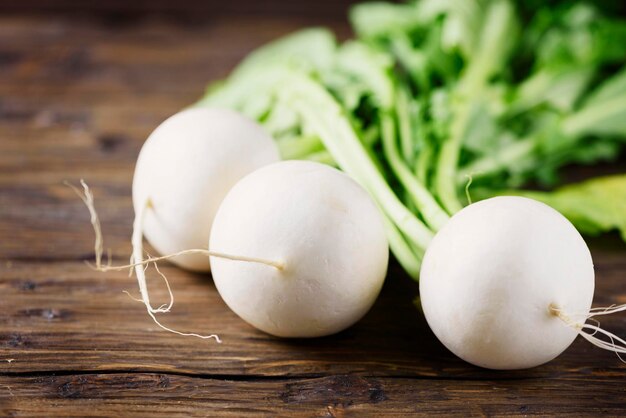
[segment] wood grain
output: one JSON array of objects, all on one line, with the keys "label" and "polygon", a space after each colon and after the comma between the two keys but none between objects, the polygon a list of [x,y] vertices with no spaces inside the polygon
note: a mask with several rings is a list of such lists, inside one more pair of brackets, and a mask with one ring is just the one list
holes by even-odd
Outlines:
[{"label": "wood grain", "polygon": [[[442,380],[364,377],[349,375],[340,375],[306,379],[275,379],[225,380],[167,374],[148,374],[144,373],[124,374],[112,373],[108,374],[89,374],[14,378],[8,387],[0,388],[0,399],[6,400],[6,406],[0,406],[0,412],[8,415],[61,413],[65,416],[109,416],[116,414],[135,417],[152,416],[239,416],[246,414],[269,416],[431,416],[552,415],[582,416],[601,413],[610,416],[620,415],[626,406],[626,390],[621,382],[614,380],[575,379],[469,380]],[[139,403],[143,399],[150,399],[150,403]],[[586,391],[580,391],[581,386],[586,387]]]},{"label": "wood grain", "polygon": [[[165,324],[183,330],[220,334],[223,344],[162,333],[150,320],[141,304],[128,299],[123,290],[136,294],[136,283],[124,272],[102,274],[90,270],[83,261],[93,259],[93,237],[85,207],[62,182],[85,178],[93,188],[105,235],[105,244],[119,263],[128,259],[132,216],[130,185],[135,159],[145,137],[163,119],[197,99],[208,81],[224,76],[238,60],[257,45],[302,26],[318,23],[317,17],[217,17],[201,24],[159,17],[140,17],[124,24],[92,15],[75,19],[45,16],[0,16],[0,416],[112,416],[301,415],[306,416],[455,415],[626,415],[626,366],[612,354],[593,347],[579,339],[564,354],[549,364],[526,371],[494,372],[473,367],[454,357],[435,339],[414,303],[418,287],[393,263],[381,296],[372,310],[359,324],[336,336],[311,340],[284,340],[265,335],[242,322],[223,304],[208,275],[191,274],[163,264],[177,298],[173,311],[160,317]],[[626,302],[626,246],[613,234],[590,240],[597,276],[595,306]],[[626,336],[626,315],[603,318],[603,327]],[[154,301],[165,301],[167,294],[162,282],[151,277],[150,286]],[[349,34],[345,25],[333,24],[342,38]],[[573,178],[592,174],[588,169],[572,171]],[[624,170],[623,161],[612,168]]]}]

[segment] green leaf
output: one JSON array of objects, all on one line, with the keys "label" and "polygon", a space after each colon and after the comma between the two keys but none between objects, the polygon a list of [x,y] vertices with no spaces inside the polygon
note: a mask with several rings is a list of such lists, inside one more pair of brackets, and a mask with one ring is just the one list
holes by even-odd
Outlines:
[{"label": "green leaf", "polygon": [[589,96],[580,110],[568,117],[563,123],[563,130],[565,134],[573,136],[588,135],[609,135],[626,136],[626,66],[620,72],[604,82],[593,92]]},{"label": "green leaf", "polygon": [[311,69],[322,69],[329,68],[332,64],[336,48],[336,42],[333,34],[327,28],[312,28],[301,30],[264,45],[251,53],[240,63],[230,76],[231,80],[242,76],[277,65],[283,65],[300,66]]},{"label": "green leaf", "polygon": [[396,31],[407,31],[416,26],[420,23],[422,19],[417,8],[412,4],[396,4],[381,2],[368,2],[352,6],[349,12],[349,19],[357,35],[362,38],[372,38],[381,36]]},{"label": "green leaf", "polygon": [[616,175],[596,178],[580,183],[568,185],[560,188],[553,192],[549,192],[514,190],[496,194],[501,195],[515,195],[529,197],[543,202],[557,210],[565,216],[583,233],[594,235],[613,230],[618,230],[626,242],[626,174]]},{"label": "green leaf", "polygon": [[390,77],[393,63],[388,55],[374,49],[366,44],[356,41],[350,41],[343,44],[336,55],[336,69],[333,71],[340,71],[358,79],[369,88],[376,102],[377,106],[387,110],[392,107],[394,100],[394,94],[391,76]]},{"label": "green leaf", "polygon": [[570,67],[554,69],[543,69],[537,72],[516,87],[514,99],[507,111],[510,115],[528,110],[545,102],[548,103],[556,109],[563,112],[568,112],[572,110],[577,101],[588,85],[590,80],[594,73],[593,69],[589,67],[580,67],[570,66]]}]

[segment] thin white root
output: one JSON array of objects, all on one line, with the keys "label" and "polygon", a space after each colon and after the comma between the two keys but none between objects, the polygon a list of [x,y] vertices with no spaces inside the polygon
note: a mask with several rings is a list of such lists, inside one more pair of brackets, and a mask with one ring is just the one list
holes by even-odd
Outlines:
[{"label": "thin white root", "polygon": [[174,303],[174,296],[167,278],[159,269],[157,263],[153,263],[154,267],[157,272],[163,279],[166,285],[169,294],[170,300],[169,304],[165,304],[161,305],[162,306],[157,309],[158,312],[169,312],[171,309]]},{"label": "thin white root", "polygon": [[[130,259],[131,264],[127,266],[123,266],[121,269],[129,268],[132,276],[133,266],[137,277],[142,298],[140,301],[144,303],[148,313],[155,323],[161,328],[167,331],[183,336],[191,336],[203,339],[214,339],[219,343],[221,343],[219,336],[213,334],[204,336],[196,333],[183,333],[167,327],[160,323],[154,313],[169,312],[174,302],[173,294],[167,279],[154,263],[155,267],[166,283],[170,298],[169,304],[162,305],[157,309],[152,308],[150,304],[147,288],[145,275],[145,271],[148,267],[150,262],[156,261],[152,256],[143,261],[143,237],[142,228],[146,205],[139,213],[134,222],[134,228],[132,238],[133,253]],[[85,192],[83,193],[68,181],[63,183],[69,187],[80,197],[87,207],[91,216],[91,222],[95,235],[95,243],[94,247],[95,255],[95,266],[91,266],[99,271],[120,270],[120,269],[111,268],[111,256],[109,251],[108,256],[109,264],[102,266],[103,240],[99,218],[95,207],[93,195],[87,184],[81,178],[80,182]],[[132,298],[138,300],[127,292],[126,293]],[[139,263],[134,261],[139,259]]]},{"label": "thin white root", "polygon": [[159,322],[154,314],[148,310],[148,313],[156,324],[161,328],[166,331],[179,335],[184,336],[190,336],[199,338],[204,339],[215,339],[216,343],[221,343],[222,341],[219,336],[214,334],[210,335],[202,335],[194,333],[185,333],[174,330],[163,325]]},{"label": "thin white root", "polygon": [[[129,267],[128,272],[128,277],[131,278],[133,274],[134,267]],[[132,264],[134,263],[134,259],[132,253],[129,258],[129,264],[133,265]]]},{"label": "thin white root", "polygon": [[143,300],[135,297],[128,292],[129,291],[123,290],[122,292],[126,294],[128,297],[137,302],[139,302],[143,303]]},{"label": "thin white root", "polygon": [[[90,189],[82,178],[80,182],[83,188],[84,193],[79,190],[76,186],[64,180],[64,184],[69,187],[75,192],[88,208],[90,215],[90,220],[95,233],[95,242],[94,249],[97,267],[101,267],[102,263],[103,245],[103,241],[100,222],[95,208],[93,195]],[[110,261],[110,251],[108,251],[109,259]]]},{"label": "thin white root", "polygon": [[[149,264],[144,262],[143,257],[143,221],[145,217],[146,210],[152,206],[151,201],[148,199],[145,204],[141,207],[136,215],[133,225],[133,231],[131,239],[132,249],[132,258],[134,262],[134,268],[140,291],[141,297],[147,309],[151,313],[155,313],[160,311],[152,307],[150,301],[145,272]],[[109,271],[111,266],[100,268],[96,265],[96,269],[103,272]],[[124,270],[130,266],[124,266]]]},{"label": "thin white root", "polygon": [[[144,205],[136,215],[133,225],[133,233],[131,238],[132,250],[129,264],[121,266],[111,266],[111,252],[107,251],[108,264],[102,265],[103,241],[100,223],[95,207],[93,195],[87,184],[81,179],[80,183],[83,187],[84,193],[69,182],[63,182],[69,187],[80,197],[87,207],[91,216],[91,222],[95,235],[95,265],[87,263],[90,267],[100,272],[117,271],[129,269],[129,278],[135,271],[142,299],[137,299],[128,292],[124,291],[132,299],[144,303],[148,313],[156,324],[164,330],[183,336],[192,336],[204,339],[214,339],[218,342],[222,342],[217,335],[202,335],[194,333],[183,333],[169,328],[161,324],[154,314],[169,312],[174,304],[174,296],[167,278],[159,269],[156,262],[187,254],[200,254],[237,261],[257,263],[266,265],[284,271],[285,265],[281,262],[253,257],[239,256],[202,249],[189,249],[172,254],[158,257],[153,257],[148,254],[144,259],[143,240],[143,224],[146,211],[153,208],[151,200],[147,199]],[[157,308],[153,308],[150,302],[145,273],[151,262],[154,266],[157,272],[164,279],[170,298],[170,302]]]},{"label": "thin white root", "polygon": [[91,264],[88,265],[94,269],[101,272],[116,271],[124,270],[130,268],[135,268],[139,266],[160,261],[166,260],[180,256],[190,254],[198,254],[237,261],[256,263],[266,265],[274,268],[278,270],[285,270],[285,264],[281,262],[261,258],[242,256],[238,256],[205,249],[188,249],[164,256],[152,257],[148,257],[136,263],[132,257],[130,264],[117,266],[95,266]]},{"label": "thin white root", "polygon": [[605,315],[606,315],[624,311],[626,311],[626,304],[622,304],[624,305],[612,305],[608,307],[602,308],[594,308],[590,310],[590,314],[586,317],[589,318],[596,316]]},{"label": "thin white root", "polygon": [[[604,308],[591,308],[589,313],[581,315],[582,321],[575,321],[561,309],[552,303],[549,307],[549,312],[563,321],[568,326],[576,330],[578,334],[593,345],[602,349],[614,352],[621,361],[626,363],[626,360],[619,355],[626,354],[626,341],[612,333],[601,328],[598,320],[592,318],[599,315],[606,315],[619,312],[626,311],[626,305],[614,305]],[[597,323],[597,325],[586,324],[586,320],[591,320]],[[596,336],[598,334],[607,338],[607,341]]]},{"label": "thin white root", "polygon": [[[142,300],[148,313],[155,323],[164,330],[182,336],[191,336],[203,339],[214,339],[221,344],[220,338],[215,334],[209,335],[202,335],[194,333],[185,333],[171,329],[160,323],[154,314],[169,311],[175,301],[168,281],[164,274],[156,266],[156,262],[158,258],[150,257],[146,260],[143,259],[143,223],[145,216],[146,210],[152,208],[152,203],[149,198],[136,216],[133,226],[133,233],[131,238],[131,242],[133,250],[132,257],[132,266],[123,266],[113,270],[123,270],[130,267],[134,267],[139,287]],[[154,263],[157,271],[162,277],[166,283],[170,297],[169,305],[155,309],[151,306],[149,296],[145,272],[150,262]],[[112,266],[108,266],[100,271],[108,271]]]},{"label": "thin white root", "polygon": [[[94,230],[95,236],[94,253],[95,251],[95,266],[88,263],[88,265],[96,270],[104,272],[112,270],[111,265],[111,254],[109,250],[107,252],[108,265],[102,265],[103,251],[103,238],[99,218],[95,206],[93,194],[87,184],[81,178],[80,182],[83,188],[83,192],[67,181],[63,183],[71,188],[81,199],[88,208],[90,215],[90,221]],[[154,309],[150,304],[145,281],[145,269],[138,268],[145,262],[140,263],[131,263],[130,270],[130,275],[132,275],[132,267],[135,267],[135,272],[137,275],[142,296],[147,308],[152,312],[167,312],[173,304],[173,295],[169,283],[163,274],[159,270],[159,273],[164,279],[166,283],[170,297],[170,301],[168,305],[164,305],[158,309]],[[133,252],[131,259],[143,260],[142,235],[141,227],[144,214],[143,211],[136,217],[133,233]],[[139,232],[139,244],[135,245],[137,232]],[[145,263],[147,269],[149,261]],[[148,201],[147,207],[151,203]],[[162,307],[167,306],[167,308]]]},{"label": "thin white root", "polygon": [[[582,336],[594,345],[607,350],[615,352],[619,357],[619,354],[626,354],[626,341],[618,336],[603,329],[596,325],[584,324],[582,329],[589,329],[595,331],[591,334],[587,333],[581,333]],[[605,341],[599,338],[594,336],[597,333],[602,334],[608,338],[610,342]],[[620,358],[624,363],[625,362],[620,356]]]}]

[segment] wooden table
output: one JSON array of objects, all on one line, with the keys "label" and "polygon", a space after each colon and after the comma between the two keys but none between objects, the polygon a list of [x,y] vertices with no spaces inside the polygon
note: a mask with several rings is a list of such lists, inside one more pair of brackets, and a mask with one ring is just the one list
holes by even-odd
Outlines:
[{"label": "wooden table", "polygon": [[[86,178],[94,191],[105,234],[105,245],[112,249],[115,262],[128,260],[132,217],[130,187],[134,164],[143,140],[160,121],[198,98],[208,81],[223,76],[247,51],[274,37],[311,23],[330,23],[344,38],[348,33],[345,23],[306,17],[239,17],[234,15],[206,20],[136,16],[126,20],[85,16],[0,16],[0,415],[137,416],[271,415],[344,416],[421,414],[496,415],[566,414],[571,415],[626,415],[626,367],[614,354],[594,348],[579,338],[558,360],[527,371],[497,372],[476,368],[456,358],[438,342],[413,304],[418,287],[393,264],[380,298],[369,314],[355,326],[337,336],[311,340],[281,340],[264,334],[243,323],[222,303],[209,276],[186,273],[163,263],[177,300],[172,313],[161,317],[164,324],[178,329],[220,334],[224,343],[180,337],[158,330],[142,307],[121,291],[137,295],[136,282],[124,272],[103,274],[91,271],[83,262],[93,258],[93,237],[86,208],[62,182]],[[596,307],[626,302],[626,247],[614,234],[590,240],[597,271]],[[604,319],[605,328],[626,336],[626,315]],[[157,280],[151,283],[154,301],[167,299],[165,287]]]}]

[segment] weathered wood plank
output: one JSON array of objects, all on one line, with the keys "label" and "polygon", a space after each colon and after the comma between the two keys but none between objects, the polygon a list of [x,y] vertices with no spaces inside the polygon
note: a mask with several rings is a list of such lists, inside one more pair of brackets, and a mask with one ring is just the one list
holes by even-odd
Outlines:
[{"label": "weathered wood plank", "polygon": [[76,181],[83,177],[94,187],[101,216],[107,225],[108,241],[117,258],[127,254],[126,239],[132,217],[130,202],[130,184],[135,161],[142,143],[150,132],[165,118],[198,98],[209,81],[222,77],[249,51],[260,44],[313,22],[308,18],[282,19],[274,17],[259,19],[248,17],[215,18],[202,25],[187,25],[158,18],[136,19],[135,24],[112,28],[107,19],[27,18],[19,17],[2,17],[0,27],[0,237],[17,237],[0,245],[0,258],[30,258],[61,259],[82,258],[76,247],[87,248],[90,235],[84,224],[85,213],[79,202],[61,183],[65,180]]},{"label": "weathered wood plank", "polygon": [[444,380],[393,378],[378,378],[343,375],[309,379],[251,380],[226,380],[162,374],[96,374],[1,378],[0,383],[0,413],[6,416],[22,416],[58,414],[65,416],[109,416],[114,415],[133,416],[233,416],[252,415],[275,416],[425,416],[440,415],[453,416],[530,415],[617,416],[626,412],[626,388],[620,380],[576,379],[470,380]]},{"label": "weathered wood plank", "polygon": [[[299,27],[328,21],[303,15],[293,18],[215,15],[200,22],[180,17],[130,17],[122,23],[106,18],[0,16],[0,415],[201,416],[219,414],[363,416],[422,414],[469,415],[516,414],[623,415],[626,411],[623,378],[626,368],[612,353],[604,352],[579,339],[557,360],[529,371],[495,372],[475,368],[456,358],[438,343],[413,303],[418,287],[393,265],[382,295],[372,310],[358,325],[336,336],[312,340],[282,340],[260,333],[236,317],[222,302],[208,275],[191,274],[163,264],[177,298],[172,313],[160,316],[164,323],[178,329],[221,334],[223,344],[172,335],[156,328],[141,306],[122,293],[123,289],[137,295],[135,281],[123,272],[102,274],[91,271],[82,262],[93,257],[93,237],[85,207],[61,181],[85,178],[92,186],[103,225],[106,245],[112,248],[115,261],[127,261],[132,219],[130,188],[135,159],[146,136],[163,119],[197,99],[209,80],[223,77],[241,57],[260,44]],[[590,241],[597,271],[596,305],[626,303],[626,245],[610,234]],[[604,318],[603,327],[626,336],[626,316]],[[153,301],[165,302],[166,292],[161,282],[152,279]],[[345,23],[331,24],[343,38],[347,32]],[[571,173],[572,179],[587,176],[590,172],[582,168]],[[600,170],[623,170],[623,163]]]},{"label": "weathered wood plank", "polygon": [[[0,264],[0,292],[4,300],[0,307],[0,316],[5,319],[0,325],[0,359],[14,359],[10,362],[0,361],[0,373],[80,370],[85,371],[110,370],[175,371],[199,374],[279,376],[303,376],[348,373],[360,373],[379,376],[463,376],[475,378],[535,376],[591,375],[624,374],[626,366],[612,354],[595,348],[580,339],[563,355],[549,364],[529,371],[511,372],[491,372],[469,366],[452,355],[437,342],[420,313],[412,304],[418,288],[396,268],[392,270],[382,294],[371,312],[354,327],[336,336],[310,340],[283,340],[266,335],[245,324],[225,306],[208,276],[187,273],[165,265],[163,271],[169,277],[176,299],[172,313],[160,315],[164,323],[177,329],[208,333],[217,332],[225,340],[222,344],[177,336],[159,330],[147,315],[142,305],[121,292],[126,289],[136,296],[136,283],[125,272],[95,273],[83,264],[74,262],[34,263],[8,261]],[[624,260],[616,253],[597,257],[598,284],[596,301],[602,305],[626,302],[623,278]],[[603,320],[604,326],[623,335],[626,331],[626,317],[614,316]],[[166,291],[160,280],[153,280],[151,291],[155,305],[166,301]]]},{"label": "weathered wood plank", "polygon": [[[451,375],[489,376],[488,372],[477,370],[455,359],[438,344],[411,303],[417,288],[396,270],[391,274],[383,296],[370,315],[352,330],[328,339],[292,342],[273,339],[246,326],[225,307],[208,278],[165,268],[176,290],[177,308],[163,320],[178,328],[219,332],[226,342],[221,345],[177,337],[157,330],[139,305],[129,300],[121,291],[134,289],[136,284],[123,273],[95,274],[78,261],[91,258],[93,238],[84,206],[61,182],[85,177],[93,187],[108,244],[117,260],[125,260],[130,251],[128,240],[133,215],[130,200],[130,183],[135,158],[145,137],[161,119],[192,101],[208,80],[225,73],[241,56],[258,44],[300,26],[298,22],[267,19],[216,20],[207,26],[185,28],[156,20],[139,21],[137,25],[114,30],[96,21],[72,23],[62,19],[6,19],[0,27],[0,49],[15,56],[1,78],[0,147],[0,236],[12,238],[0,240],[0,285],[7,302],[0,307],[5,324],[0,326],[3,357],[16,359],[0,366],[4,372],[71,370],[175,370],[193,373],[275,375],[317,375],[355,372],[359,373],[426,376]],[[622,370],[611,355],[579,343],[558,361],[530,373],[552,377],[567,371],[606,366],[615,371]],[[595,260],[601,274],[597,300],[603,304],[623,302],[625,297],[617,277],[623,269],[621,244],[614,240]],[[623,320],[610,318],[606,325],[625,330]],[[162,300],[165,292],[160,285],[153,294]],[[228,38],[228,49],[220,43]],[[255,31],[255,38],[244,35]],[[7,42],[10,33],[15,42]]]}]

